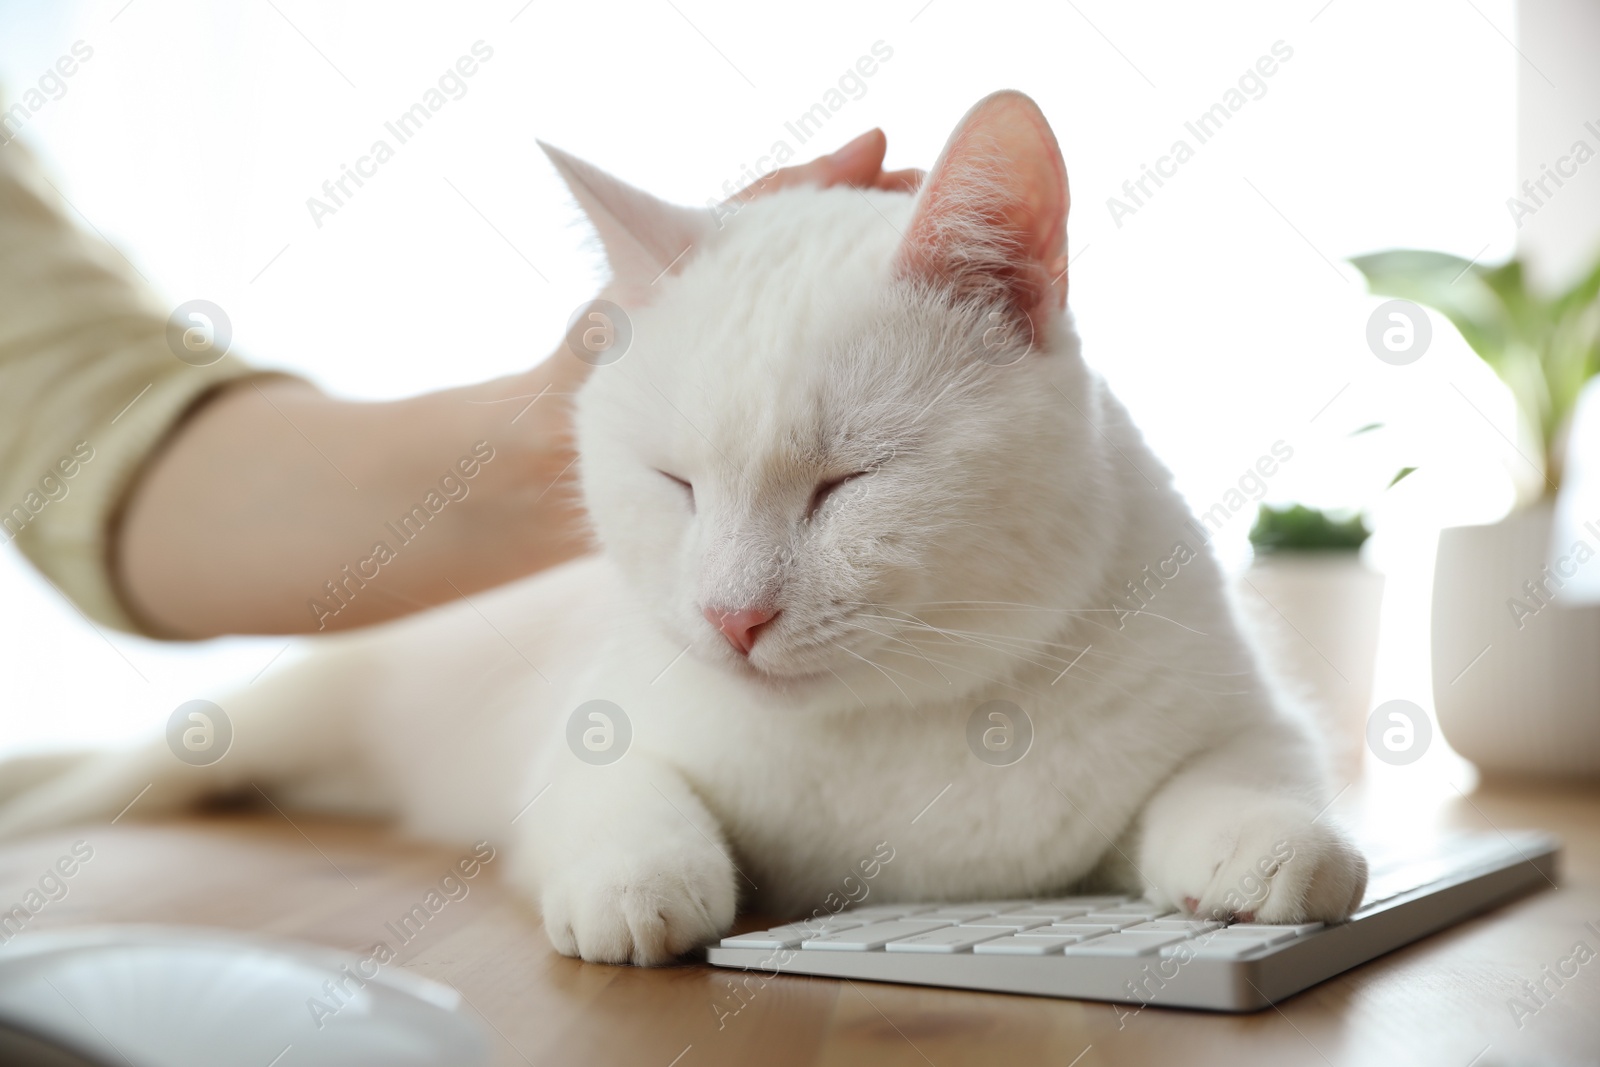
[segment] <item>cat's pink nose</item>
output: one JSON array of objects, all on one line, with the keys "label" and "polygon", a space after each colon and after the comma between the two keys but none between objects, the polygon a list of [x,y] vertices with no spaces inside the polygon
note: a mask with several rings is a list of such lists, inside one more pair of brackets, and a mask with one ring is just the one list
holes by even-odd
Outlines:
[{"label": "cat's pink nose", "polygon": [[721,632],[737,652],[747,657],[753,648],[760,629],[778,615],[779,611],[756,608],[726,609],[708,606],[703,608],[703,615],[712,626]]}]

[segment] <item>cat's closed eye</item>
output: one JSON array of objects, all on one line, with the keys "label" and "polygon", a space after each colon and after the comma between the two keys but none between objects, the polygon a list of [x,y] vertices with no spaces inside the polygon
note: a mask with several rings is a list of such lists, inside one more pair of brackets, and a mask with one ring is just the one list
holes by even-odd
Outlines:
[{"label": "cat's closed eye", "polygon": [[666,472],[657,470],[661,475],[682,488],[686,494],[691,511],[695,512],[695,497],[693,485],[688,481],[684,479]]},{"label": "cat's closed eye", "polygon": [[826,480],[818,484],[813,493],[807,508],[806,515],[808,520],[814,517],[834,492],[845,485],[872,472],[863,470],[839,477]]}]

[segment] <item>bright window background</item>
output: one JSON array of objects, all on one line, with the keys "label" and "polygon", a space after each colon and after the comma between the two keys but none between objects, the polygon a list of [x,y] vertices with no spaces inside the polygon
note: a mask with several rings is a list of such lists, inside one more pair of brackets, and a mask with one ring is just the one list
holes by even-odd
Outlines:
[{"label": "bright window background", "polygon": [[[54,2],[9,0],[0,21],[0,74],[13,100],[78,39],[95,54],[23,132],[82,216],[118,245],[172,303],[203,296],[228,310],[239,351],[351,397],[387,398],[510,372],[545,356],[597,279],[593,247],[534,139],[553,142],[667,198],[702,205],[783,140],[805,159],[877,124],[889,132],[891,166],[928,165],[959,116],[984,94],[1007,85],[1030,92],[1052,120],[1067,157],[1073,195],[1071,296],[1091,359],[1110,379],[1198,509],[1210,508],[1280,438],[1296,453],[1269,485],[1269,499],[1375,506],[1381,529],[1369,555],[1392,576],[1376,700],[1405,697],[1429,707],[1425,600],[1433,531],[1443,524],[1496,519],[1513,500],[1510,398],[1441,318],[1429,357],[1407,368],[1381,364],[1365,346],[1365,321],[1376,304],[1344,257],[1396,245],[1436,248],[1493,262],[1511,254],[1515,232],[1503,202],[1514,184],[1517,57],[1511,0],[1305,0],[1226,4],[919,0],[779,6],[700,0],[567,4],[519,0],[469,5],[319,4],[304,0]],[[9,549],[0,554],[0,749],[128,738],[163,720],[177,704],[282,665],[295,654],[280,637],[169,646],[92,629]],[[319,230],[305,205],[378,137],[479,39],[494,57]],[[1294,53],[1231,120],[1119,227],[1106,205],[1179,137],[1279,40]],[[879,40],[894,53],[816,137],[803,145],[784,125],[809,110]],[[1238,514],[1219,544],[1230,563],[1242,561],[1252,507]],[[1422,471],[1388,495],[1383,484],[1403,464]],[[1387,428],[1351,442],[1349,432],[1373,421]]]}]

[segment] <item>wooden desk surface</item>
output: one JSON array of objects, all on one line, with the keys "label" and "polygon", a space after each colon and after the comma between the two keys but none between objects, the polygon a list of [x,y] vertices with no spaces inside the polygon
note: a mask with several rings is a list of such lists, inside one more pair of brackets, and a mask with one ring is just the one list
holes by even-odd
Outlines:
[{"label": "wooden desk surface", "polygon": [[[1600,957],[1588,961],[1519,1026],[1508,1002],[1583,944],[1600,953],[1600,939],[1584,923],[1600,924],[1600,787],[1500,786],[1450,800],[1434,812],[1430,824],[1473,829],[1536,827],[1558,832],[1566,844],[1559,889],[1546,889],[1336,978],[1262,1013],[1243,1017],[1154,1008],[1132,1015],[1106,1004],[796,977],[771,980],[734,1015],[729,973],[698,965],[649,970],[582,964],[554,954],[533,915],[509,896],[491,861],[463,899],[445,904],[399,955],[403,967],[455,986],[496,1033],[496,1064],[633,1064],[678,1067],[724,1064],[832,1065],[1042,1063],[1081,1067],[1112,1065],[1393,1064],[1469,1067],[1600,1064]],[[70,893],[37,914],[31,927],[47,929],[91,922],[176,922],[258,931],[363,952],[380,940],[399,944],[388,927],[416,905],[466,851],[418,845],[371,824],[283,815],[269,811],[144,824],[131,821],[42,836],[0,848],[0,907],[19,899],[76,840],[88,841],[95,854],[69,881]]]}]

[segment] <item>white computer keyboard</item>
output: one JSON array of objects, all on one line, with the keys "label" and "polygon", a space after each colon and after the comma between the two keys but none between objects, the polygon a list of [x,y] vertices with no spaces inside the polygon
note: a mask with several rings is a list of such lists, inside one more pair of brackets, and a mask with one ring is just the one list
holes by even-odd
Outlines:
[{"label": "white computer keyboard", "polygon": [[1559,842],[1545,834],[1523,832],[1458,835],[1368,858],[1372,868],[1364,904],[1347,923],[1286,925],[1206,921],[1127,895],[1086,895],[948,903],[872,904],[724,938],[706,954],[713,965],[776,974],[791,973],[1230,1011],[1256,1010],[1527,890],[1552,883]]}]

